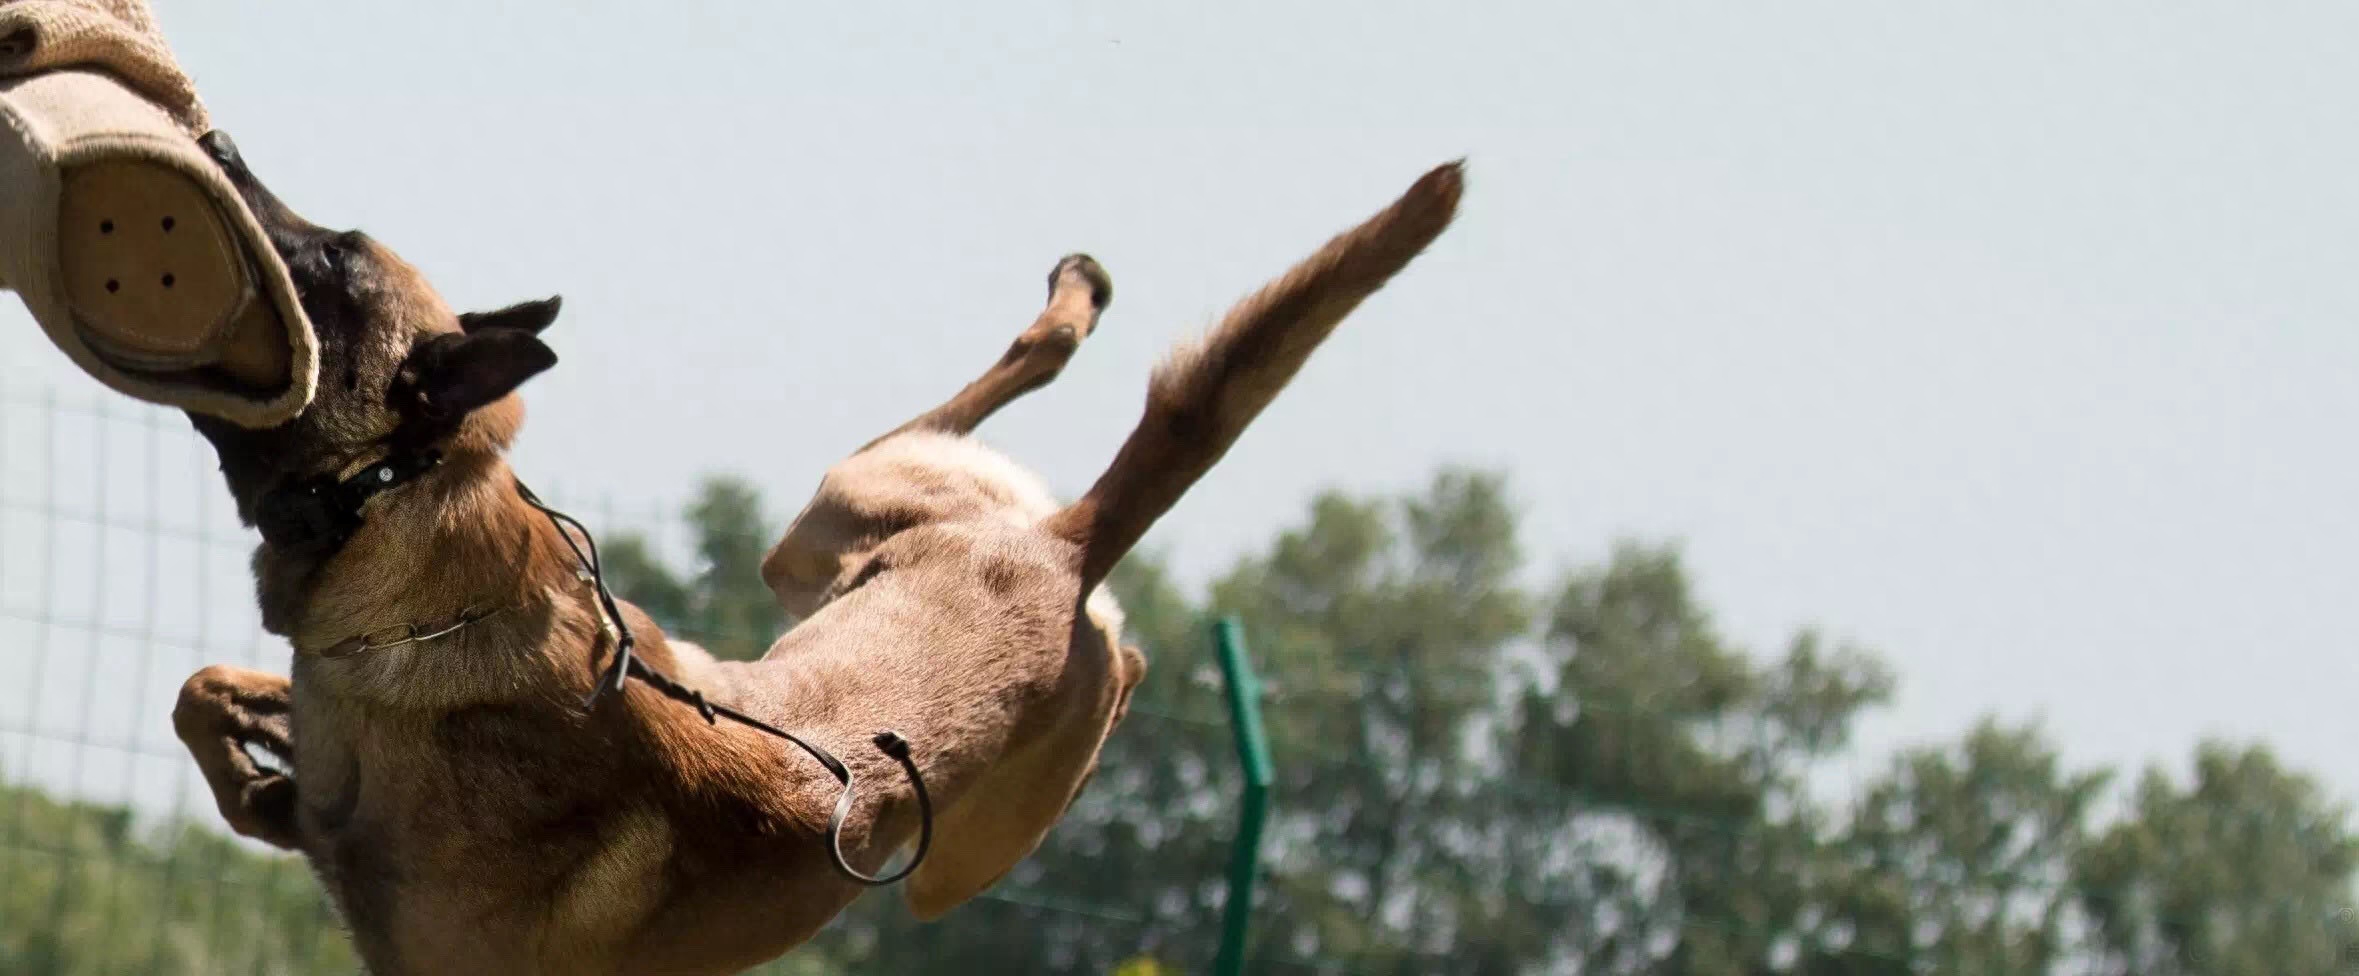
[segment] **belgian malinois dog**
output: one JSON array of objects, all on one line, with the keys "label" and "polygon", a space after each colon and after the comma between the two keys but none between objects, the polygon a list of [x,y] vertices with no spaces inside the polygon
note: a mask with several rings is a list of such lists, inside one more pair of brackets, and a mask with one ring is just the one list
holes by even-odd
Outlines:
[{"label": "belgian malinois dog", "polygon": [[[919,837],[924,794],[939,811],[939,844],[917,864],[906,893],[914,913],[929,919],[982,891],[1032,850],[1089,775],[1144,662],[1119,644],[1119,610],[1097,591],[1114,564],[1218,460],[1349,312],[1413,260],[1453,220],[1463,184],[1458,163],[1428,172],[1398,200],[1246,300],[1155,371],[1142,420],[1097,482],[1073,504],[1057,506],[1022,469],[962,438],[996,408],[1055,377],[1111,296],[1103,271],[1079,256],[1058,265],[1047,309],[1000,361],[959,395],[836,465],[763,569],[799,621],[757,662],[718,662],[622,602],[609,611],[576,541],[525,492],[502,460],[523,419],[516,388],[557,361],[540,336],[560,310],[556,299],[456,315],[415,269],[368,236],[312,225],[276,199],[218,133],[206,142],[284,256],[321,340],[318,397],[290,423],[260,431],[194,416],[216,453],[242,519],[263,535],[253,561],[263,625],[295,646],[292,679],[218,666],[185,684],[174,720],[233,830],[303,854],[324,882],[372,973],[397,974],[715,974],[741,971],[804,942],[860,892],[833,844],[868,871]],[[719,722],[646,680],[597,696],[620,633],[633,635],[639,661],[677,686],[834,752],[864,787],[854,795],[820,764],[748,724]],[[878,729],[899,731],[906,753],[870,748]],[[249,747],[276,754],[292,773],[255,761]]]}]

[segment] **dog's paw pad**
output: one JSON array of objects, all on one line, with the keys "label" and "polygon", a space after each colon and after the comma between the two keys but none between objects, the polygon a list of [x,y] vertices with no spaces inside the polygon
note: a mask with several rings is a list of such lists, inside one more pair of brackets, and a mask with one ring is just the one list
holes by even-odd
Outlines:
[{"label": "dog's paw pad", "polygon": [[1084,253],[1074,253],[1062,258],[1051,271],[1049,282],[1052,297],[1059,287],[1079,286],[1090,288],[1090,301],[1094,310],[1101,312],[1109,305],[1112,297],[1111,277],[1095,259]]}]

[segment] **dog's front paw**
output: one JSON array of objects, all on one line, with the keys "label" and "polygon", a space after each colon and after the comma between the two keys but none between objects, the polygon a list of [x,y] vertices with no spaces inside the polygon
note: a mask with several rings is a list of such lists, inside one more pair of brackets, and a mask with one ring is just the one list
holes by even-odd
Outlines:
[{"label": "dog's front paw", "polygon": [[249,750],[258,749],[291,770],[294,754],[291,727],[291,686],[286,678],[217,664],[199,671],[184,683],[173,714],[175,732],[197,762],[225,820],[235,832],[287,849],[299,848],[295,782],[290,773],[261,764]]}]

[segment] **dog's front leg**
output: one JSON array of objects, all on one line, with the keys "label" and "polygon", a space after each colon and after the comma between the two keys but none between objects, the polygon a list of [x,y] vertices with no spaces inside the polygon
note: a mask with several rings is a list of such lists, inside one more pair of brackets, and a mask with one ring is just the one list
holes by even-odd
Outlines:
[{"label": "dog's front leg", "polygon": [[258,765],[247,751],[248,744],[265,749],[291,768],[294,755],[290,720],[291,688],[288,678],[216,664],[200,670],[183,685],[173,716],[175,731],[197,763],[215,797],[220,813],[235,832],[282,848],[299,849],[300,837],[296,822],[295,782],[290,775]]}]

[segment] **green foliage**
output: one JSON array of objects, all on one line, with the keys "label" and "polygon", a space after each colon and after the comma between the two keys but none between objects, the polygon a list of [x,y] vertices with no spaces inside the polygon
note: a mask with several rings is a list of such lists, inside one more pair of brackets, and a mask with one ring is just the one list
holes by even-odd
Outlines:
[{"label": "green foliage", "polygon": [[758,490],[741,479],[723,476],[706,479],[684,514],[693,539],[694,567],[683,575],[666,566],[643,534],[618,532],[603,547],[601,561],[611,587],[649,613],[669,633],[697,643],[722,659],[745,660],[757,659],[786,628],[787,617],[760,576],[760,565],[776,535],[763,511]]},{"label": "green foliage", "polygon": [[2067,896],[2073,852],[2084,843],[2092,809],[2110,778],[2104,771],[2069,771],[2034,726],[2006,727],[1987,721],[1973,728],[1956,747],[1905,751],[1864,792],[1845,831],[1829,848],[1819,888],[1826,919],[1812,934],[1810,971],[1835,973],[2055,973],[2076,955],[2074,905]]},{"label": "green foliage", "polygon": [[1782,659],[1760,664],[1724,642],[1694,599],[1676,550],[1624,545],[1603,566],[1578,572],[1560,585],[1545,628],[1540,678],[1522,683],[1507,743],[1516,775],[1565,790],[1563,800],[1536,808],[1526,829],[1544,834],[1552,823],[1579,823],[1610,840],[1554,878],[1526,871],[1588,927],[1556,947],[1560,954],[1587,960],[1591,971],[1729,974],[1761,972],[1806,925],[1811,879],[1827,817],[1810,802],[1805,783],[1814,766],[1842,747],[1855,714],[1888,698],[1891,680],[1874,660],[1852,649],[1826,653],[1816,635],[1798,634]]},{"label": "green foliage", "polygon": [[1267,668],[1273,695],[1267,706],[1275,750],[1282,756],[1267,919],[1258,929],[1258,949],[1344,963],[1361,972],[1432,972],[1447,959],[1455,971],[1489,971],[1488,960],[1468,959],[1464,949],[1428,934],[1493,928],[1496,896],[1481,843],[1456,831],[1490,820],[1487,764],[1479,759],[1480,719],[1492,715],[1512,646],[1530,630],[1533,602],[1512,579],[1519,567],[1512,511],[1498,477],[1445,471],[1419,496],[1383,503],[1328,494],[1315,501],[1310,525],[1283,533],[1266,554],[1248,557],[1213,587],[1214,612],[1240,615]]},{"label": "green foliage", "polygon": [[[2154,770],[2124,794],[2110,770],[2073,768],[2039,727],[1984,720],[1953,742],[1901,751],[1838,805],[1811,787],[1850,756],[1856,722],[1891,699],[1896,681],[1872,654],[1803,631],[1762,657],[1718,633],[1674,547],[1621,544],[1601,562],[1533,586],[1504,478],[1447,470],[1398,499],[1321,494],[1302,520],[1193,595],[1151,553],[1133,556],[1110,581],[1152,666],[1090,786],[1039,850],[991,892],[932,926],[913,923],[892,891],[872,893],[804,950],[756,971],[770,975],[1203,972],[1214,951],[1239,782],[1207,627],[1220,614],[1241,616],[1264,681],[1281,775],[1251,953],[1254,972],[1887,976],[2251,976],[2335,973],[2359,938],[2351,886],[2359,850],[2344,808],[2262,748],[2203,743],[2186,782]],[[123,810],[61,803],[20,788],[0,796],[0,973],[351,973],[351,958],[302,866],[188,826],[141,830]],[[605,544],[609,579],[667,626],[728,657],[756,657],[787,625],[757,573],[774,531],[749,485],[715,479],[685,511],[695,561],[675,570],[646,540],[617,533]]]},{"label": "green foliage", "polygon": [[209,830],[178,824],[143,830],[129,811],[118,807],[60,803],[26,787],[0,785],[0,815],[9,818],[0,836],[0,972],[18,976],[94,976],[353,973],[358,965],[306,867],[291,857],[261,853]]},{"label": "green foliage", "polygon": [[2182,789],[2162,770],[2150,770],[2136,787],[2131,818],[2114,825],[2083,851],[2074,866],[2082,902],[2099,927],[2108,974],[2242,976],[2349,970],[2359,941],[2359,919],[2350,892],[2359,843],[2348,831],[2348,809],[2327,800],[2313,779],[2284,769],[2266,747],[2236,747],[2216,741],[2203,743],[2195,752],[2193,781]]}]

